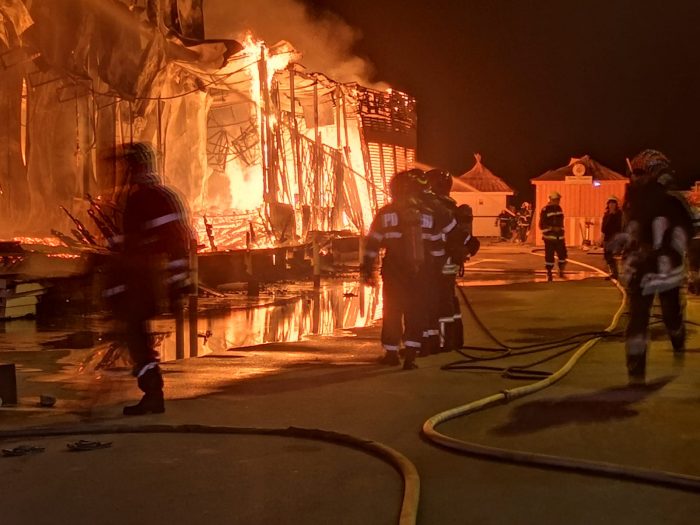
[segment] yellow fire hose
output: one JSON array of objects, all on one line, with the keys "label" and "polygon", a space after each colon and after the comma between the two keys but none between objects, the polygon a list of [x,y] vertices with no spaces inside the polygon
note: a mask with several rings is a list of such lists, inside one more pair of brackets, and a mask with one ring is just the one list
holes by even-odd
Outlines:
[{"label": "yellow fire hose", "polygon": [[[592,474],[602,475],[667,486],[688,491],[700,491],[700,477],[675,473],[609,463],[493,447],[460,440],[438,432],[435,428],[444,422],[514,400],[545,389],[564,377],[587,351],[604,337],[598,336],[582,344],[562,368],[546,378],[528,385],[503,391],[492,395],[440,413],[430,418],[423,424],[422,431],[426,438],[439,445],[462,453],[519,464],[562,469]],[[626,293],[619,283],[614,282],[622,294],[622,301],[611,322],[604,332],[612,333],[625,309]],[[588,268],[600,273],[605,273],[590,265],[569,259],[571,263]]]}]

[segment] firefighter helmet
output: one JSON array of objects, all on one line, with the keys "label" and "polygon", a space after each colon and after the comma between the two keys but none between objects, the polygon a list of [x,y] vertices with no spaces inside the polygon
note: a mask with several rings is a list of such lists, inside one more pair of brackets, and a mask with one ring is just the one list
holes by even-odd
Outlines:
[{"label": "firefighter helmet", "polygon": [[157,184],[159,181],[157,175],[157,163],[155,150],[150,143],[142,142],[135,142],[124,144],[119,155],[126,163],[128,173],[132,182],[136,184]]},{"label": "firefighter helmet", "polygon": [[440,169],[432,169],[425,173],[426,178],[431,189],[435,194],[443,196],[449,196],[452,187],[453,181],[452,175],[447,171]]},{"label": "firefighter helmet", "polygon": [[660,182],[668,182],[673,179],[673,172],[669,158],[660,151],[651,149],[646,149],[634,156],[629,163],[629,168],[631,171],[630,176],[639,178],[656,180]]},{"label": "firefighter helmet", "polygon": [[407,170],[396,173],[392,178],[389,184],[389,188],[390,194],[393,199],[400,199],[414,196],[423,191],[423,187],[427,187],[427,182],[420,183],[420,177],[424,176],[422,171],[414,169],[412,170]]},{"label": "firefighter helmet", "polygon": [[552,191],[549,195],[549,200],[559,200],[561,197],[560,193],[556,191]]}]

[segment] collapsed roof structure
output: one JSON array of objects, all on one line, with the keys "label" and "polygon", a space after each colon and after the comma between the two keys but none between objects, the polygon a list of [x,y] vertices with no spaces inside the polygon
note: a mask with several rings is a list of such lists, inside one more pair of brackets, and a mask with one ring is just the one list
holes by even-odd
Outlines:
[{"label": "collapsed roof structure", "polygon": [[158,153],[159,171],[164,181],[179,191],[192,210],[202,240],[207,226],[218,247],[237,248],[297,243],[313,230],[364,232],[375,210],[386,201],[388,179],[394,172],[414,166],[416,143],[415,99],[397,91],[379,91],[356,84],[341,83],[302,67],[300,54],[287,41],[268,46],[248,34],[234,40],[205,40],[201,0],[4,0],[0,5],[0,115],[4,122],[0,135],[0,180],[2,184],[0,227],[1,236],[40,235],[72,227],[59,205],[89,224],[87,194],[95,195],[106,210],[117,215],[124,198],[124,179],[114,164],[103,160],[118,144],[133,141],[151,141]]}]

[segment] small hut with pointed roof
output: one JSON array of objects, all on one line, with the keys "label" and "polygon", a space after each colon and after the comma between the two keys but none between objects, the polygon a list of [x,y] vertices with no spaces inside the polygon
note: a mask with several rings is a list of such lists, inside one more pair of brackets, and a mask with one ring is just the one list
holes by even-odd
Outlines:
[{"label": "small hut with pointed roof", "polygon": [[566,244],[570,246],[584,246],[597,242],[601,236],[602,219],[608,199],[613,196],[617,197],[621,205],[628,179],[624,176],[604,166],[587,155],[578,158],[572,157],[567,165],[549,171],[530,180],[535,187],[536,196],[534,213],[535,241],[538,246],[544,244],[538,225],[539,212],[547,204],[549,195],[556,190],[561,196],[561,204],[565,217]]},{"label": "small hut with pointed roof", "polygon": [[459,204],[467,204],[472,207],[474,215],[473,231],[475,235],[484,237],[493,236],[499,236],[499,229],[496,223],[496,218],[507,205],[507,198],[515,192],[500,178],[495,175],[481,163],[481,155],[477,153],[475,157],[476,162],[473,168],[454,179],[451,196]]}]

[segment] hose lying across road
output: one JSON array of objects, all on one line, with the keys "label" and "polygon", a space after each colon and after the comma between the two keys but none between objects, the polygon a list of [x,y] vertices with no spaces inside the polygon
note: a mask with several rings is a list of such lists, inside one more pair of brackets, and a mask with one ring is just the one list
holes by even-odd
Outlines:
[{"label": "hose lying across road", "polygon": [[[626,296],[624,289],[616,281],[615,283],[622,294],[622,301],[609,326],[600,334],[581,344],[573,355],[560,369],[537,382],[521,387],[504,390],[498,393],[437,414],[423,423],[422,432],[427,439],[441,446],[466,454],[518,464],[563,469],[583,473],[608,476],[670,487],[689,491],[700,492],[700,477],[682,474],[587,460],[493,447],[460,440],[439,432],[435,429],[442,423],[520,398],[547,388],[565,376],[585,353],[604,337],[614,331],[625,308]],[[604,273],[595,267],[569,259],[569,262]],[[482,327],[496,343],[503,346],[482,323]],[[468,299],[463,295],[469,308]]]},{"label": "hose lying across road", "polygon": [[331,431],[293,427],[281,428],[259,428],[220,426],[195,425],[105,425],[96,427],[81,425],[82,426],[36,429],[24,429],[0,431],[0,439],[27,438],[42,438],[60,436],[120,434],[202,434],[275,436],[316,440],[342,445],[369,453],[392,465],[402,475],[404,482],[404,491],[399,521],[399,525],[412,525],[416,523],[420,491],[420,479],[415,465],[407,458],[396,450],[381,443]]}]

